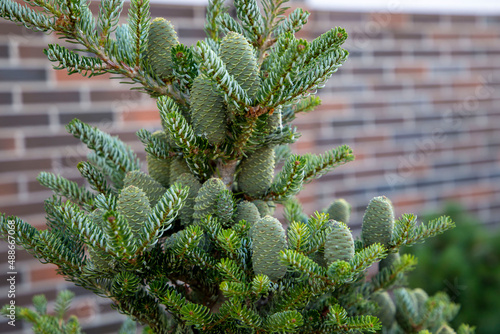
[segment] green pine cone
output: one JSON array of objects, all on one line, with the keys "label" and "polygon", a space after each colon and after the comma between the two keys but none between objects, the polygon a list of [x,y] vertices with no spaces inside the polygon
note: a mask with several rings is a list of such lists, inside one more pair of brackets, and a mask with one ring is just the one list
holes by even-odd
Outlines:
[{"label": "green pine cone", "polygon": [[193,217],[195,222],[199,223],[201,219],[210,214],[212,215],[216,213],[217,207],[217,199],[222,191],[227,189],[221,179],[215,178],[210,178],[202,185],[195,199],[194,212]]},{"label": "green pine cone", "polygon": [[262,218],[261,217],[257,208],[254,204],[253,202],[243,201],[237,205],[235,222],[240,222],[238,221],[245,220],[251,226],[252,226],[258,221]]},{"label": "green pine cone", "polygon": [[351,207],[349,203],[343,199],[337,199],[329,206],[326,212],[329,214],[329,219],[333,219],[333,220],[345,223],[347,225],[349,222],[350,217]]},{"label": "green pine cone", "polygon": [[436,334],[456,334],[456,333],[452,328],[445,324],[444,324],[437,330]]},{"label": "green pine cone", "polygon": [[217,208],[216,215],[220,222],[224,227],[228,227],[233,225],[233,218],[235,211],[235,205],[233,197],[232,191],[226,189],[219,193],[217,200]]},{"label": "green pine cone", "polygon": [[381,271],[385,268],[390,268],[395,262],[399,261],[400,257],[400,254],[398,253],[389,253],[386,257],[379,262],[379,271]]},{"label": "green pine cone", "polygon": [[251,232],[253,244],[252,242],[253,253],[252,256],[254,275],[262,274],[267,275],[272,281],[276,281],[282,278],[286,274],[287,267],[281,263],[279,252],[287,248],[287,244],[284,230],[280,222],[275,218],[268,216],[266,216],[253,225]]},{"label": "green pine cone", "polygon": [[185,203],[179,212],[179,216],[183,225],[190,225],[193,221],[193,215],[194,211],[195,199],[202,185],[196,178],[195,176],[190,173],[183,173],[178,177],[177,182],[181,183],[183,187],[184,186],[189,186],[189,192]]},{"label": "green pine cone", "polygon": [[396,319],[399,325],[403,330],[407,331],[411,331],[413,328],[412,324],[416,321],[419,319],[411,319],[410,316],[411,316],[403,301],[408,299],[411,308],[418,311],[418,303],[416,297],[411,289],[399,288],[394,290],[394,294],[396,303]]},{"label": "green pine cone", "polygon": [[194,131],[196,135],[205,137],[212,145],[220,145],[226,137],[227,127],[226,109],[222,95],[217,91],[210,80],[204,75],[200,75],[194,80],[191,91],[191,112]]},{"label": "green pine cone", "polygon": [[150,24],[148,40],[147,55],[148,61],[154,72],[161,78],[170,82],[173,78],[171,52],[172,47],[179,44],[176,31],[170,21],[168,21],[163,18],[155,18]]},{"label": "green pine cone", "polygon": [[156,181],[162,185],[163,187],[168,188],[170,184],[169,185],[170,173],[170,167],[171,159],[166,160],[164,159],[159,159],[147,153],[146,157],[149,175]]},{"label": "green pine cone", "polygon": [[422,289],[421,288],[417,288],[413,290],[413,294],[417,302],[417,306],[419,311],[419,314],[423,314],[425,309],[425,305],[429,297],[427,293]]},{"label": "green pine cone", "polygon": [[332,231],[327,235],[325,243],[324,253],[324,257],[326,261],[328,266],[334,262],[340,260],[348,262],[354,257],[354,243],[352,235],[347,225],[342,222],[332,221]]},{"label": "green pine cone", "polygon": [[[112,256],[98,248],[95,248],[89,245],[88,250],[89,256],[91,260],[91,263],[97,271],[102,272],[108,272],[114,268],[116,260]],[[101,227],[103,227],[104,223],[103,216],[105,213],[105,211],[101,209],[97,209],[92,212],[88,216],[92,223]],[[88,261],[87,265],[89,268],[90,264]]]},{"label": "green pine cone", "polygon": [[280,110],[276,109],[275,109],[273,113],[268,117],[266,121],[265,132],[267,133],[271,133],[278,129],[280,125],[281,121],[281,114]]},{"label": "green pine cone", "polygon": [[179,177],[183,174],[186,173],[191,174],[191,172],[188,166],[185,161],[182,157],[177,157],[172,159],[170,166],[170,180],[171,184],[178,182]]},{"label": "green pine cone", "polygon": [[[240,86],[244,89],[252,101],[259,89],[260,85],[259,66],[254,54],[254,50],[245,37],[238,33],[234,32],[229,32],[223,39],[220,46],[220,56],[226,67],[229,74],[233,76]],[[234,107],[231,103],[229,108],[233,113]]]},{"label": "green pine cone", "polygon": [[388,292],[384,291],[383,292],[379,292],[372,295],[372,300],[377,303],[379,307],[378,312],[374,315],[379,318],[384,328],[390,329],[393,325],[395,320],[396,308]]},{"label": "green pine cone", "polygon": [[260,200],[256,200],[252,202],[257,208],[261,217],[263,217],[267,215],[271,215],[271,211],[266,201]]},{"label": "green pine cone", "polygon": [[148,217],[151,211],[149,201],[145,193],[140,189],[134,186],[129,186],[122,189],[117,202],[117,211],[123,215],[124,215],[132,230],[136,236],[140,233],[141,229]]},{"label": "green pine cone", "polygon": [[162,197],[166,190],[164,187],[148,175],[140,171],[136,170],[127,173],[124,179],[124,188],[130,186],[134,186],[140,189],[145,193],[149,200],[150,206],[154,207],[160,198]]},{"label": "green pine cone", "polygon": [[365,247],[377,243],[387,246],[391,240],[394,227],[394,213],[391,201],[386,196],[380,196],[372,199],[369,204],[364,214],[362,226],[362,237]]},{"label": "green pine cone", "polygon": [[238,180],[237,180],[239,188],[245,193],[252,197],[257,198],[264,196],[271,185],[273,180],[275,163],[274,158],[274,149],[270,147],[263,147],[252,154],[247,158],[241,161],[240,166],[240,171],[238,175]]}]

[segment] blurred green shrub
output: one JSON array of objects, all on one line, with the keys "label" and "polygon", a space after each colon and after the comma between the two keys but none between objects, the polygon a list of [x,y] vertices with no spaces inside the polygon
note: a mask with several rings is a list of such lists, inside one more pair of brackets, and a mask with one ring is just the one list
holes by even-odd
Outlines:
[{"label": "blurred green shrub", "polygon": [[410,248],[406,248],[406,252],[416,255],[418,259],[418,270],[411,273],[408,278],[411,287],[419,287],[431,294],[441,291],[445,291],[453,301],[461,305],[461,310],[452,323],[455,326],[461,323],[467,323],[476,326],[476,334],[499,334],[500,327],[500,229],[493,230],[483,226],[479,220],[466,212],[459,204],[451,203],[445,207],[445,212],[426,215],[425,220],[434,218],[444,214],[450,216],[456,224],[456,228],[435,238],[426,241],[425,245],[418,245]]}]

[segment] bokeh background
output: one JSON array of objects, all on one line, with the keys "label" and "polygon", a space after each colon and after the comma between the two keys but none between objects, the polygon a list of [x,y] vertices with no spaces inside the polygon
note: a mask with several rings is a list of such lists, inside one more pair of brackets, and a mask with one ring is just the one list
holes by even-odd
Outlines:
[{"label": "bokeh background", "polygon": [[[347,28],[349,39],[345,46],[350,52],[350,58],[319,93],[323,103],[316,111],[299,117],[295,123],[303,137],[292,147],[297,153],[320,152],[345,143],[353,148],[357,159],[306,186],[300,196],[306,212],[310,214],[325,207],[336,198],[346,198],[353,206],[351,228],[358,234],[364,208],[372,197],[384,194],[392,199],[398,215],[407,212],[419,214],[427,210],[437,211],[449,200],[457,201],[483,225],[492,231],[500,222],[500,11],[481,13],[456,13],[441,11],[404,12],[390,4],[369,11],[330,7],[316,10],[311,4],[295,1],[289,3],[292,8],[299,6],[312,12],[309,23],[297,36],[312,39],[334,26]],[[154,103],[149,97],[104,76],[89,79],[76,75],[68,76],[65,70],[55,71],[42,52],[48,43],[61,43],[55,37],[29,31],[4,20],[0,20],[0,212],[18,216],[40,228],[44,225],[43,200],[51,194],[36,182],[39,171],[51,171],[81,183],[76,164],[85,158],[87,150],[65,131],[64,125],[76,117],[120,137],[129,144],[144,158],[141,145],[134,133],[141,128],[152,130],[160,128],[159,116]],[[29,305],[33,295],[43,293],[52,301],[59,290],[69,288],[77,294],[71,311],[79,316],[87,333],[116,333],[123,319],[110,308],[109,303],[65,282],[52,265],[43,265],[19,249],[17,256],[16,302],[20,305]],[[158,1],[151,5],[152,17],[161,16],[173,21],[182,43],[189,45],[204,37],[205,6]],[[4,242],[0,246],[0,306],[8,302],[6,281],[7,263],[6,246]],[[0,318],[0,333],[30,333],[29,326],[17,321],[15,331]],[[97,10],[97,2],[92,2],[92,10]]]}]

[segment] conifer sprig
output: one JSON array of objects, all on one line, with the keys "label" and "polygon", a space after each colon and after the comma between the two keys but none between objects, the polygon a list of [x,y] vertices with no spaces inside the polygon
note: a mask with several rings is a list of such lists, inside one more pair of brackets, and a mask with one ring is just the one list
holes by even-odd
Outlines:
[{"label": "conifer sprig", "polygon": [[140,169],[140,163],[137,157],[130,147],[125,144],[116,137],[111,136],[94,127],[92,127],[84,123],[77,119],[73,119],[65,128],[74,136],[82,141],[87,147],[95,152],[100,158],[104,159],[105,164],[110,168],[124,175],[126,172]]},{"label": "conifer sprig", "polygon": [[228,73],[226,67],[220,58],[205,42],[198,42],[196,50],[203,61],[200,70],[215,83],[218,89],[223,92],[225,101],[229,104],[234,104],[238,109],[242,110],[251,105],[251,101],[246,93],[236,80]]},{"label": "conifer sprig", "polygon": [[43,50],[51,62],[58,62],[58,65],[53,65],[54,69],[67,69],[68,74],[79,73],[84,76],[90,77],[106,73],[107,65],[102,62],[99,58],[83,56],[76,53],[56,44],[49,44],[48,49]]},{"label": "conifer sprig", "polygon": [[149,10],[150,9],[149,0],[131,0],[130,8],[128,12],[128,22],[133,45],[131,49],[132,55],[131,55],[134,60],[134,65],[139,68],[141,61],[141,57],[147,46],[147,39],[149,28],[150,17]]},{"label": "conifer sprig", "polygon": [[348,146],[344,145],[326,152],[320,155],[307,154],[304,156],[306,160],[305,169],[304,183],[308,183],[314,179],[318,178],[340,165],[342,165],[350,161],[354,160],[354,156],[352,150]]},{"label": "conifer sprig", "polygon": [[68,180],[60,175],[56,175],[52,173],[45,172],[41,172],[37,178],[40,184],[54,191],[57,195],[66,197],[71,200],[78,204],[83,205],[91,203],[95,195],[83,187],[79,187],[77,183],[73,181]]}]

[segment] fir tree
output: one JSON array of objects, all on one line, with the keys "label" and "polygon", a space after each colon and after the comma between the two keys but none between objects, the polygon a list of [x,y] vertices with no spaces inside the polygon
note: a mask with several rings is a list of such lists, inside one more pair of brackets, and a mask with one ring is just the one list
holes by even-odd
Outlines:
[{"label": "fir tree", "polygon": [[[9,222],[14,222],[17,242],[42,262],[54,263],[66,279],[112,301],[113,308],[146,326],[148,333],[353,333],[383,331],[389,333],[438,331],[443,334],[452,331],[447,324],[458,308],[443,295],[429,297],[420,292],[398,288],[393,301],[385,291],[401,285],[405,273],[415,267],[416,260],[410,256],[392,257],[374,277],[366,279],[365,270],[405,245],[410,245],[454,227],[446,216],[422,225],[411,214],[394,221],[391,203],[384,197],[377,197],[369,204],[363,223],[362,241],[354,241],[348,226],[350,206],[342,200],[327,210],[338,221],[330,220],[327,212],[306,217],[295,197],[305,184],[354,159],[351,148],[343,145],[319,155],[295,155],[285,148],[300,137],[291,123],[299,113],[312,111],[321,101],[314,95],[347,59],[349,52],[342,48],[348,32],[335,27],[310,42],[294,36],[307,22],[309,13],[298,8],[285,17],[285,0],[262,0],[260,8],[255,0],[234,0],[237,18],[230,17],[223,0],[209,0],[205,39],[192,46],[180,44],[174,26],[163,18],[150,20],[148,0],[131,0],[127,24],[117,24],[124,4],[119,0],[102,0],[97,17],[93,17],[86,0],[26,0],[28,7],[12,0],[0,0],[0,16],[33,30],[53,33],[80,45],[78,52],[53,43],[44,51],[56,69],[91,76],[108,73],[130,80],[157,101],[163,130],[153,133],[141,129],[137,134],[146,149],[149,174],[143,173],[135,153],[122,141],[76,119],[67,125],[67,131],[86,144],[92,153],[77,166],[92,191],[60,176],[42,172],[37,180],[56,194],[46,202],[48,229],[39,231],[17,217],[0,216],[0,233],[7,239]],[[60,311],[56,318],[44,315],[43,302],[36,300],[37,313],[23,310],[26,319],[52,333],[79,332],[79,325],[72,319],[64,325]],[[272,216],[276,204],[284,205],[288,229]],[[127,322],[120,333],[133,333],[135,327]],[[275,163],[285,161],[281,170],[274,176]],[[458,333],[472,333],[468,327],[462,327]]]}]

